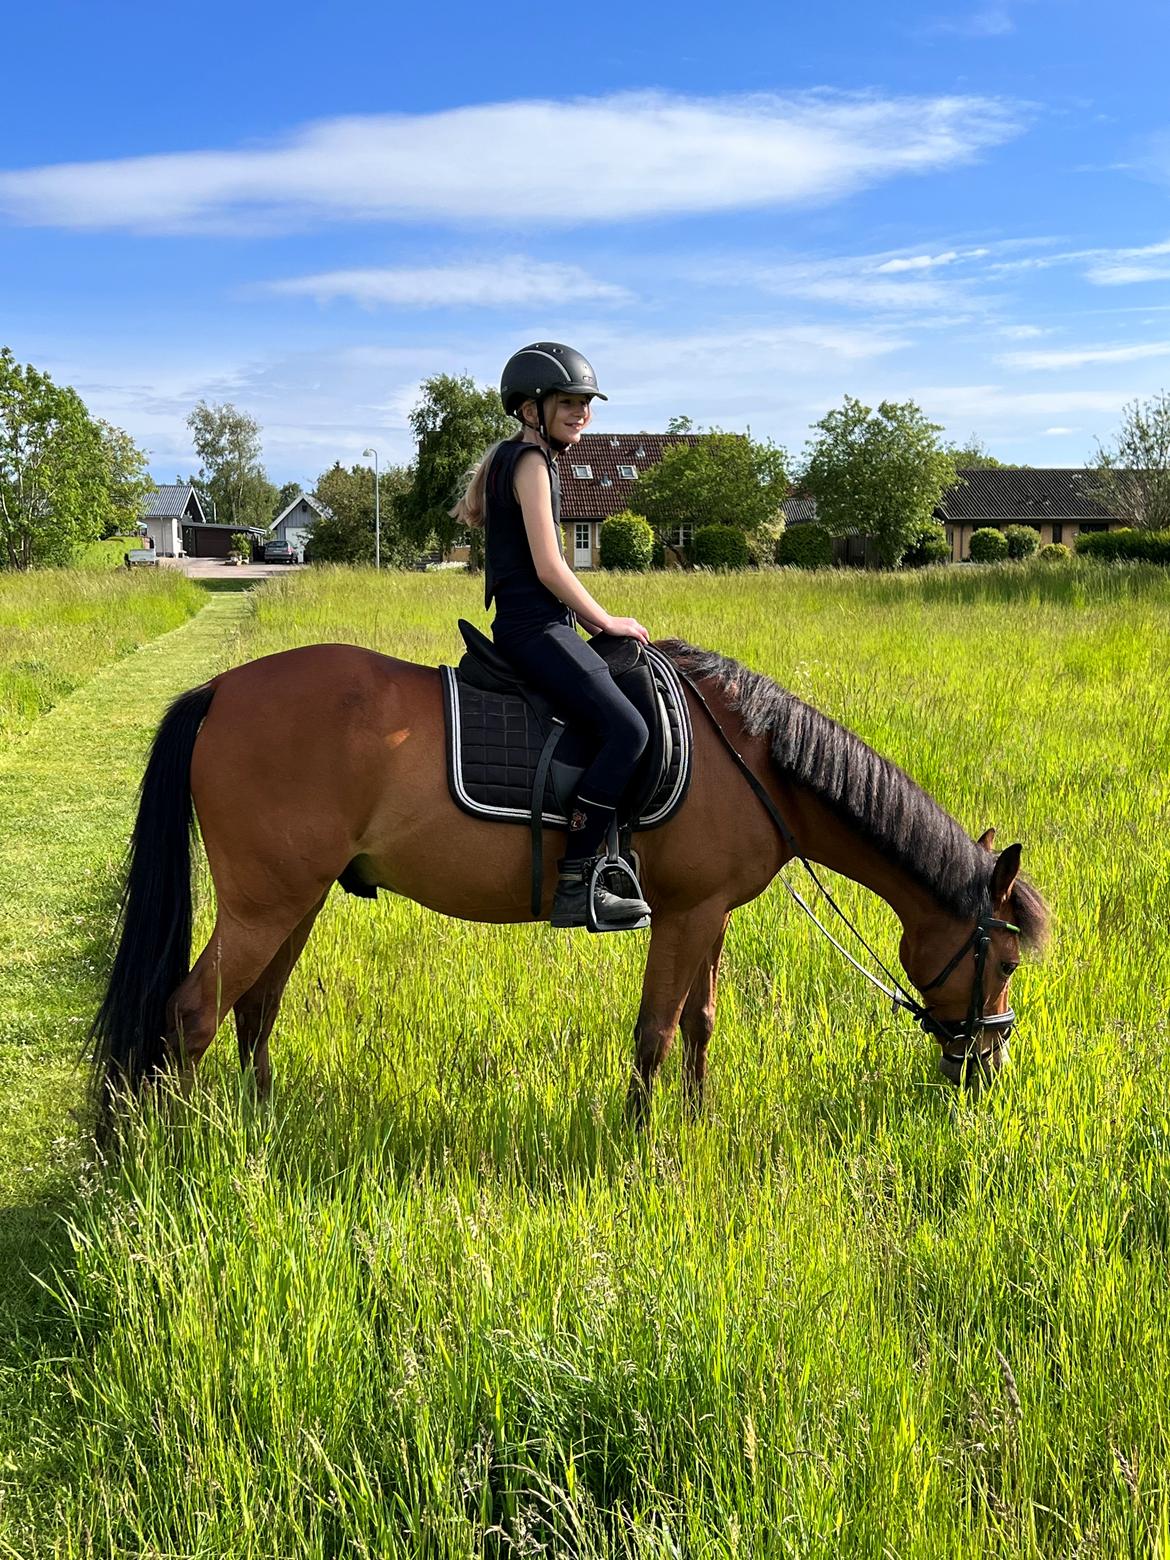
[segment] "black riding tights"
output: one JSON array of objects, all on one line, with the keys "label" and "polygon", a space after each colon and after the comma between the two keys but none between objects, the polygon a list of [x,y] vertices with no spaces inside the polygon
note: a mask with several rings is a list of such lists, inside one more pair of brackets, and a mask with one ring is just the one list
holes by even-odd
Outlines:
[{"label": "black riding tights", "polygon": [[533,687],[547,698],[559,715],[590,730],[600,745],[581,780],[566,851],[568,860],[594,854],[604,839],[619,800],[634,773],[649,737],[644,719],[615,684],[604,661],[569,624],[552,624],[535,634],[517,639],[496,634],[497,647]]}]

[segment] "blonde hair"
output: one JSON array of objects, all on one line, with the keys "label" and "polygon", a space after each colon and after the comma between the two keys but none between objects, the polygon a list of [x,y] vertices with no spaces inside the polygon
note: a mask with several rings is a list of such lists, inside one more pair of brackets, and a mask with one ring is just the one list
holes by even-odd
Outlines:
[{"label": "blonde hair", "polygon": [[487,475],[493,458],[502,445],[523,438],[523,430],[507,439],[498,441],[490,447],[476,465],[466,472],[464,492],[449,514],[461,524],[472,529],[483,528],[485,515],[485,492]]}]

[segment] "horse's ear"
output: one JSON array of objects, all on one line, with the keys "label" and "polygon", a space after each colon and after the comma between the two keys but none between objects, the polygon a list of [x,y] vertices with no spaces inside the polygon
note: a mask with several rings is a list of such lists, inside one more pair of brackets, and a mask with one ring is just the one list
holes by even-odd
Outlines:
[{"label": "horse's ear", "polygon": [[993,905],[998,908],[1003,906],[1009,898],[1019,874],[1022,851],[1022,847],[1018,842],[1009,846],[997,857],[991,880],[990,891]]},{"label": "horse's ear", "polygon": [[976,842],[978,847],[989,853],[993,853],[996,831],[994,827],[989,827],[979,838]]}]

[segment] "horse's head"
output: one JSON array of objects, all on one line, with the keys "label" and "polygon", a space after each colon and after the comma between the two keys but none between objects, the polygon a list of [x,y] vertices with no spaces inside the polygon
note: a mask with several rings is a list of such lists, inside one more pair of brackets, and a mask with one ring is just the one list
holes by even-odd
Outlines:
[{"label": "horse's head", "polygon": [[1009,1039],[1016,1019],[1008,1001],[1010,980],[1021,959],[1021,944],[1042,942],[1048,921],[1041,897],[1019,877],[1021,846],[1017,843],[994,855],[994,829],[988,829],[976,844],[994,860],[980,912],[964,921],[944,912],[923,918],[905,929],[900,948],[902,966],[922,996],[925,1011],[919,1022],[940,1045],[940,1070],[949,1081],[979,1092],[1009,1060]]}]

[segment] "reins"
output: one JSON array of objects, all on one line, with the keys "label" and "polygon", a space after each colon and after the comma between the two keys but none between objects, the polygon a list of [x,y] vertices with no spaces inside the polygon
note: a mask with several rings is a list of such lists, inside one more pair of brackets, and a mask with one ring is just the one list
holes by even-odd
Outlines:
[{"label": "reins", "polygon": [[767,791],[728,736],[690,673],[675,667],[703,710],[718,737],[771,819],[787,848],[802,866],[825,901],[890,982],[888,986],[854,957],[821,921],[803,897],[782,874],[779,879],[788,894],[830,942],[860,974],[890,1000],[895,1011],[900,1008],[910,1013],[924,1030],[945,1044],[960,1045],[965,1049],[958,1056],[943,1051],[947,1061],[964,1062],[972,1057],[972,1042],[977,1031],[986,1028],[998,1033],[997,1045],[1005,1042],[1016,1017],[1010,1009],[999,1015],[983,1016],[983,979],[991,929],[1019,930],[1010,922],[988,915],[981,916],[974,930],[938,976],[921,988],[923,993],[943,984],[971,948],[975,947],[976,973],[967,1020],[961,1030],[950,1027],[904,991],[899,982],[824,885]]}]

